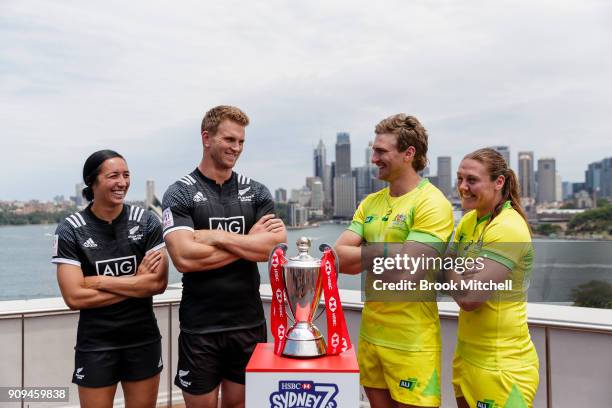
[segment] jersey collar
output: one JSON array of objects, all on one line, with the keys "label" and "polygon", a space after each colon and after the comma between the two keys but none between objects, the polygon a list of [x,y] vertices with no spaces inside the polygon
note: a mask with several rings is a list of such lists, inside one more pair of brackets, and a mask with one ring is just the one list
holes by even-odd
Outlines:
[{"label": "jersey collar", "polygon": [[[489,220],[491,217],[492,213],[489,213],[479,218],[477,218],[477,222],[476,223],[477,225],[481,223],[482,222]],[[512,207],[511,201],[507,200],[508,201],[505,201],[500,212],[504,210]]]},{"label": "jersey collar", "polygon": [[230,176],[230,177],[221,184],[219,184],[214,180],[207,177],[202,173],[198,167],[196,167],[195,172],[198,177],[204,182],[210,185],[210,186],[219,188],[220,187],[225,186],[232,182],[236,177],[236,174],[233,170]]},{"label": "jersey collar", "polygon": [[101,224],[109,225],[113,225],[119,222],[125,215],[128,210],[128,205],[124,204],[122,210],[118,216],[113,220],[109,223],[108,221],[98,218],[95,214],[91,209],[93,202],[86,207],[84,211],[87,215],[89,217],[94,221]]}]

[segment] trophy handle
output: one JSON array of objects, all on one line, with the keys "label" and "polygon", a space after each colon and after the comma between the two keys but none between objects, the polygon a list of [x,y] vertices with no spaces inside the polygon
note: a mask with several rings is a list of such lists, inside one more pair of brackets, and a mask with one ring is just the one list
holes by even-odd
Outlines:
[{"label": "trophy handle", "polygon": [[[328,249],[331,251],[334,257],[334,262],[336,270],[336,283],[338,282],[339,272],[339,263],[337,254],[333,248],[333,247],[327,244],[324,243],[319,246],[319,252],[323,252]],[[313,320],[313,321],[318,319],[326,310],[325,303],[321,309],[321,310]]]},{"label": "trophy handle", "polygon": [[324,243],[319,246],[319,252],[323,252],[328,249],[331,250],[331,251],[334,256],[335,265],[336,271],[336,283],[337,283],[339,275],[339,262],[337,254],[333,248],[333,247],[329,245]]},{"label": "trophy handle", "polygon": [[[286,283],[285,282],[284,273],[281,272],[280,276],[283,286],[283,303],[287,304],[286,310],[289,310],[292,313],[285,313],[293,326],[295,322],[294,318],[290,315],[293,313],[287,302],[285,294]],[[283,253],[283,256],[285,256],[289,246],[285,243],[278,243],[272,250],[269,257],[268,262],[268,270],[272,269],[271,268],[271,264],[273,256],[277,249],[281,249]],[[274,292],[271,296],[275,296]]]}]

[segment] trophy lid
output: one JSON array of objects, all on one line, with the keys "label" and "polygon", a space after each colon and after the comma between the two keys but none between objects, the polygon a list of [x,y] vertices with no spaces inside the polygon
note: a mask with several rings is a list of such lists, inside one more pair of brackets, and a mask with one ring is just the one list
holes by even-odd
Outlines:
[{"label": "trophy lid", "polygon": [[298,249],[298,255],[294,257],[289,258],[284,267],[299,268],[319,268],[321,263],[320,259],[315,258],[310,255],[309,252],[311,245],[311,240],[306,237],[301,237],[296,241],[296,245]]}]

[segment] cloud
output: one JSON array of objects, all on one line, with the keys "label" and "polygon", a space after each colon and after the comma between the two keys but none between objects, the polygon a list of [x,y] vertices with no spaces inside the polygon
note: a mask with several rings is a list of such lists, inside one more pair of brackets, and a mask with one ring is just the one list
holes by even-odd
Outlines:
[{"label": "cloud", "polygon": [[454,167],[466,152],[485,145],[510,144],[513,162],[519,150],[534,150],[537,157],[554,156],[564,180],[581,181],[586,164],[609,155],[612,150],[610,108],[612,56],[604,50],[611,49],[610,5],[602,1],[532,2],[522,1],[457,3],[449,1],[329,2],[182,2],[170,8],[165,2],[49,2],[28,0],[3,2],[0,20],[0,115],[5,156],[0,165],[2,173],[20,176],[3,178],[1,199],[49,198],[59,193],[71,194],[86,155],[100,148],[111,147],[127,155],[134,177],[131,198],[142,197],[145,179],[156,179],[159,196],[164,187],[196,166],[200,156],[199,125],[204,111],[219,103],[239,104],[251,117],[245,151],[236,168],[271,187],[298,188],[312,171],[312,150],[321,137],[327,145],[328,159],[332,160],[336,131],[351,132],[353,165],[361,165],[376,122],[398,111],[417,115],[430,132],[433,173],[437,155],[452,155]]}]

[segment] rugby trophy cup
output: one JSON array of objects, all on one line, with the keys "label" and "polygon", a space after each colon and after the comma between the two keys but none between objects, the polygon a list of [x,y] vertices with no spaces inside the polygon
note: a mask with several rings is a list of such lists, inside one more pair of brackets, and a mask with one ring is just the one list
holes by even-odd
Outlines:
[{"label": "rugby trophy cup", "polygon": [[[308,238],[302,237],[297,240],[298,256],[286,259],[287,244],[279,244],[272,251],[269,258],[270,281],[273,293],[271,305],[271,329],[275,340],[274,345],[274,354],[296,358],[308,358],[337,354],[350,348],[351,346],[339,296],[337,284],[338,263],[336,254],[331,246],[323,243],[319,248],[323,255],[322,259],[313,258],[309,253],[311,242]],[[327,312],[328,334],[327,346],[320,331],[313,323],[323,312]],[[289,305],[294,323],[288,328],[285,304]],[[325,308],[315,317],[323,293],[325,297]]]}]

